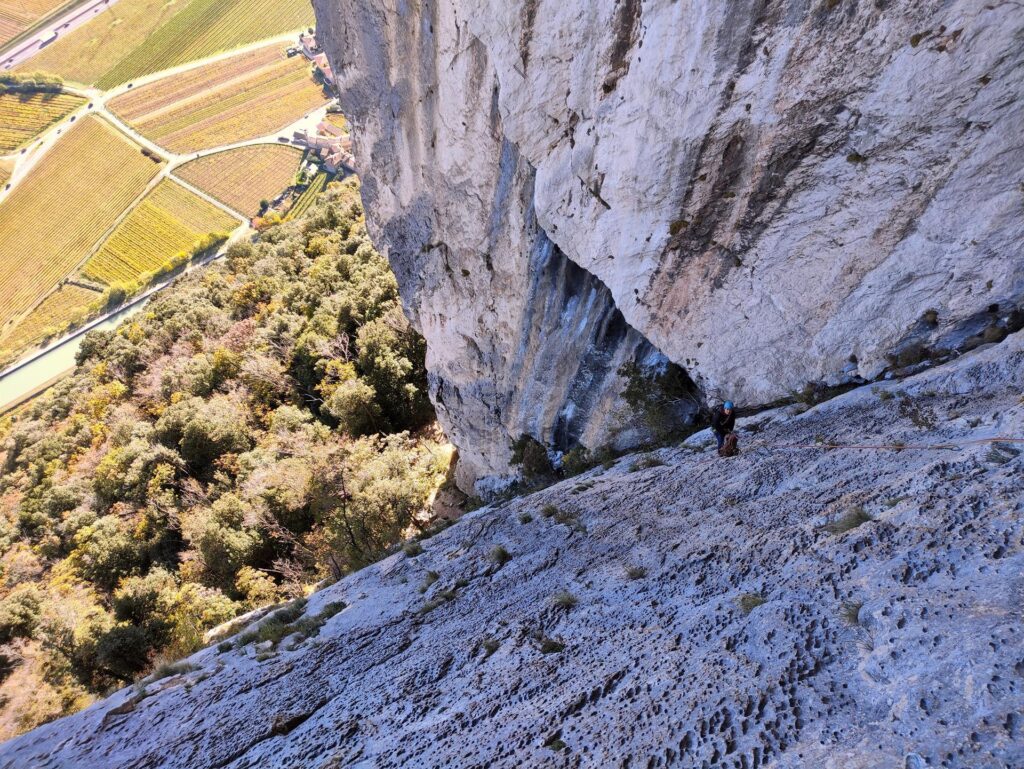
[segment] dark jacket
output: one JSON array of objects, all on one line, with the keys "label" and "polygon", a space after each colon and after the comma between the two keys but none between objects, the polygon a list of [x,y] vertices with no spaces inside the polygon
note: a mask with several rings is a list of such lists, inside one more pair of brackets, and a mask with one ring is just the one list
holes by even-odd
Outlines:
[{"label": "dark jacket", "polygon": [[726,414],[725,410],[722,406],[718,406],[712,411],[711,418],[711,424],[712,428],[715,432],[725,434],[733,431],[735,426],[736,414],[735,408],[731,414]]}]

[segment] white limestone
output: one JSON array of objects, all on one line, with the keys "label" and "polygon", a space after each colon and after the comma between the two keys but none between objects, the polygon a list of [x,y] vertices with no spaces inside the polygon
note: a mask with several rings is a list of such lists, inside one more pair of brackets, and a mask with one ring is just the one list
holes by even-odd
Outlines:
[{"label": "white limestone", "polygon": [[[770,402],[814,382],[877,377],[911,344],[950,350],[993,323],[1004,325],[1024,296],[1024,47],[1024,17],[1017,3],[821,0],[710,2],[706,0],[317,0],[318,24],[355,129],[356,153],[373,233],[398,273],[406,309],[428,340],[434,399],[463,457],[462,484],[508,472],[509,442],[525,432],[556,448],[636,440],[614,371],[623,360],[661,353],[688,370],[708,399],[728,397],[747,405]],[[578,334],[574,325],[621,314],[629,335]],[[549,279],[567,261],[583,269],[570,282]],[[553,259],[541,260],[547,237],[558,247]]]}]

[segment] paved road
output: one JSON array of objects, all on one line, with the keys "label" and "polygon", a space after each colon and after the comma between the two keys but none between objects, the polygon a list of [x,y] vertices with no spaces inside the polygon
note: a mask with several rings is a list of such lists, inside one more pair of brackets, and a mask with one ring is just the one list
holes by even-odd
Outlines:
[{"label": "paved road", "polygon": [[0,55],[0,69],[9,70],[22,63],[75,28],[88,21],[98,14],[114,5],[118,0],[93,0],[89,2],[77,4],[66,12],[45,24],[26,38],[17,39],[3,49]]}]

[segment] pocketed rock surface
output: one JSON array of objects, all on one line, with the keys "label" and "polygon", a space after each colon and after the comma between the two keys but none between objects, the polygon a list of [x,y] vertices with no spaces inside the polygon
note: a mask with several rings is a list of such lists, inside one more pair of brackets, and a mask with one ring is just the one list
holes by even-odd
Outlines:
[{"label": "pocketed rock surface", "polygon": [[[285,639],[259,662],[253,644],[221,653],[210,647],[189,660],[197,669],[113,697],[0,746],[0,768],[215,768],[669,767],[991,768],[1024,766],[1024,644],[1021,617],[1024,594],[1024,444],[964,444],[994,437],[1024,437],[1024,339],[1018,334],[939,369],[896,383],[853,391],[799,415],[793,407],[741,420],[741,457],[719,460],[702,434],[679,446],[627,457],[526,497],[476,511],[435,537],[414,558],[400,552],[313,595],[305,611],[310,616],[331,602],[347,602],[314,639]],[[903,451],[784,447],[825,443],[907,444]],[[918,450],[922,444],[956,444],[954,449]]]}]

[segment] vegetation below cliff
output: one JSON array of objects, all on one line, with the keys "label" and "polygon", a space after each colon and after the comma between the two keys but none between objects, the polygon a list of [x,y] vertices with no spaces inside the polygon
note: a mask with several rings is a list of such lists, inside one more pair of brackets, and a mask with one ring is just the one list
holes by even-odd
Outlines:
[{"label": "vegetation below cliff", "polygon": [[205,631],[250,609],[304,593],[311,584],[372,562],[417,522],[446,474],[452,452],[436,429],[426,391],[423,342],[400,313],[395,278],[366,235],[357,184],[350,181],[332,186],[303,219],[271,228],[256,243],[232,246],[225,262],[172,287],[114,333],[90,333],[82,347],[77,372],[0,425],[0,644],[0,736],[4,738],[86,705],[94,695],[128,683],[159,662],[192,652],[202,645]]}]

